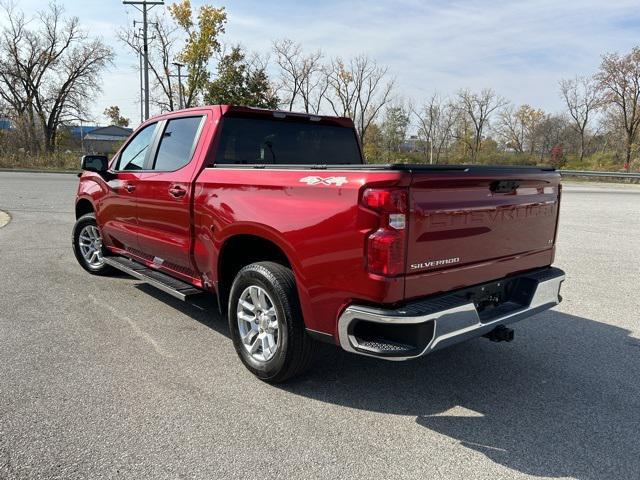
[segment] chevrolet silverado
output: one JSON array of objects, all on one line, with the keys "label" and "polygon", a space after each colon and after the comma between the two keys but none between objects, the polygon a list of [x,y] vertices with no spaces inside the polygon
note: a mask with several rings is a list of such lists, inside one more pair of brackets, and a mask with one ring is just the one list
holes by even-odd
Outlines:
[{"label": "chevrolet silverado", "polygon": [[75,209],[77,219],[72,236],[75,257],[90,274],[103,275],[118,269],[185,301],[202,294],[216,294],[221,312],[227,312],[231,338],[242,362],[254,374],[267,382],[281,382],[302,372],[309,365],[317,340],[333,343],[350,352],[391,360],[408,360],[473,337],[485,336],[496,341],[512,339],[513,332],[507,325],[559,304],[564,273],[553,266],[561,190],[558,173],[547,168],[456,165],[365,165],[357,135],[350,119],[228,106],[210,106],[173,112],[150,119],[139,127],[109,162],[105,156],[87,155],[83,158]]}]

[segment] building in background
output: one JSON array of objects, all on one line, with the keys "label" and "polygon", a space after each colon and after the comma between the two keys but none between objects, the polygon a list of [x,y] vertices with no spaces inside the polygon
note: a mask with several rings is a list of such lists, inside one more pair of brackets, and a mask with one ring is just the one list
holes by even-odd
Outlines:
[{"label": "building in background", "polygon": [[112,125],[104,127],[97,127],[84,134],[83,145],[84,143],[84,151],[88,153],[105,154],[114,153],[131,134],[134,129]]},{"label": "building in background", "polygon": [[11,120],[5,117],[0,117],[0,131],[7,131],[11,129],[12,125]]},{"label": "building in background", "polygon": [[77,151],[85,153],[106,154],[111,154],[116,152],[120,146],[131,134],[134,129],[111,125],[103,127],[92,125],[83,125],[81,126],[73,125],[65,127],[62,133],[59,137],[59,144],[61,148],[72,151]]},{"label": "building in background", "polygon": [[417,135],[411,135],[410,137],[405,139],[400,146],[400,151],[407,153],[413,153],[418,152],[422,150],[423,145]]}]

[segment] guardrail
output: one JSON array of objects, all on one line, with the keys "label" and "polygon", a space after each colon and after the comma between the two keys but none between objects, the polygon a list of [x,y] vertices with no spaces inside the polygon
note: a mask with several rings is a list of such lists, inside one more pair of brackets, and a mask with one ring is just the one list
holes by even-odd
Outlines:
[{"label": "guardrail", "polygon": [[640,173],[611,172],[591,171],[565,170],[557,170],[563,176],[586,177],[612,178],[615,179],[631,179],[640,180]]}]

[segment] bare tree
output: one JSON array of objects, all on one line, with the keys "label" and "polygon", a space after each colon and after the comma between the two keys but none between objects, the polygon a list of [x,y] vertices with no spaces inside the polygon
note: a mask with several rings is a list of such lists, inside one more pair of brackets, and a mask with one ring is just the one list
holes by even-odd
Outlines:
[{"label": "bare tree", "polygon": [[468,90],[460,90],[457,95],[458,99],[458,107],[463,115],[469,120],[473,127],[473,135],[471,139],[470,150],[472,158],[475,161],[482,145],[483,134],[487,126],[490,117],[493,112],[507,104],[506,100],[499,96],[491,89],[484,89],[479,93],[473,93]]},{"label": "bare tree", "polygon": [[509,104],[498,114],[498,133],[507,148],[512,148],[515,152],[520,154],[524,153],[525,146],[526,130],[522,117],[518,114],[518,110],[511,104]]},{"label": "bare tree", "polygon": [[175,32],[178,28],[168,23],[163,17],[158,17],[153,26],[153,35],[155,38],[157,67],[151,67],[158,86],[164,94],[164,102],[160,101],[156,102],[161,110],[174,111],[177,98],[180,94],[174,86],[173,77],[173,63],[175,59],[174,46],[176,41]]},{"label": "bare tree", "polygon": [[598,126],[597,133],[591,141],[599,143],[599,149],[600,153],[604,153],[610,150],[617,152],[624,152],[627,144],[627,136],[621,116],[616,105],[610,104],[603,105],[601,114],[598,119]]},{"label": "bare tree", "polygon": [[285,93],[286,97],[284,100],[287,110],[292,111],[298,97],[301,93],[303,78],[302,46],[298,43],[296,43],[289,39],[278,40],[273,42],[273,49],[276,55],[276,62],[280,69],[280,77],[279,90]]},{"label": "bare tree", "polygon": [[453,133],[453,129],[456,119],[457,112],[453,105],[447,100],[442,98],[439,94],[434,93],[420,109],[411,106],[411,111],[418,123],[418,138],[428,149],[429,164],[438,163],[443,150],[452,137]]},{"label": "bare tree", "polygon": [[[176,36],[177,26],[169,21],[165,15],[156,15],[150,23],[152,41],[149,45],[149,68],[152,74],[151,101],[162,111],[173,111],[178,103],[178,97],[179,93],[175,84],[175,76],[173,72],[172,64],[178,54],[176,47],[177,40]],[[118,38],[133,50],[138,56],[142,53],[143,44],[139,34],[134,27],[118,30]]]},{"label": "bare tree", "polygon": [[392,101],[392,91],[395,83],[395,79],[388,79],[388,68],[379,66],[376,62],[365,55],[358,55],[347,64],[339,58],[335,59],[327,71],[328,91],[326,99],[335,115],[352,117],[362,142],[364,143],[366,131],[385,106]]},{"label": "bare tree", "polygon": [[551,154],[552,149],[558,146],[562,146],[566,140],[566,132],[569,127],[569,122],[564,116],[552,115],[546,115],[544,119],[539,123],[537,130],[537,134],[539,138],[539,146],[540,160],[542,160],[546,154]]},{"label": "bare tree", "polygon": [[31,21],[26,20],[24,14],[16,9],[13,3],[2,3],[6,24],[0,33],[0,96],[11,106],[15,113],[28,128],[30,145],[50,152],[55,149],[58,126],[83,115],[87,104],[99,90],[100,76],[105,67],[111,63],[114,55],[112,50],[99,40],[91,40],[79,26],[78,17],[64,18],[63,8],[52,2],[46,10],[42,11]]},{"label": "bare tree", "polygon": [[298,102],[301,102],[303,108],[306,113],[319,113],[322,101],[328,89],[327,76],[322,62],[323,56],[322,52],[318,51],[305,55],[302,46],[289,39],[284,39],[273,42],[273,50],[276,55],[276,63],[281,71],[278,85],[279,93],[285,93],[284,106],[290,111],[294,109]]},{"label": "bare tree", "polygon": [[305,56],[303,60],[303,68],[302,85],[300,91],[305,112],[310,113],[318,114],[322,107],[322,103],[327,93],[329,86],[328,77],[326,73],[326,69],[322,62],[323,57],[322,52],[318,51]]},{"label": "bare tree", "polygon": [[560,81],[560,93],[567,107],[568,112],[572,120],[572,127],[580,136],[579,158],[582,161],[584,157],[586,145],[586,135],[590,120],[595,112],[601,105],[601,96],[598,88],[598,84],[590,77],[576,77],[572,79],[564,79]]},{"label": "bare tree", "polygon": [[632,148],[637,136],[640,118],[640,48],[635,47],[630,53],[622,56],[616,53],[603,56],[599,71],[595,76],[598,86],[604,97],[604,101],[612,105],[618,113],[618,121],[622,126],[625,133],[625,155],[626,163],[630,164]]}]

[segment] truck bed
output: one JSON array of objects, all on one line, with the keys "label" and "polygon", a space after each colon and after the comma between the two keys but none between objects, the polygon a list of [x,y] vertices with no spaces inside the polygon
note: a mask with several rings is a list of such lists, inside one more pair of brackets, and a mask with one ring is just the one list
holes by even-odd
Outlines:
[{"label": "truck bed", "polygon": [[[225,241],[228,234],[260,230],[260,234],[283,245],[301,284],[313,285],[313,294],[301,291],[302,305],[309,328],[324,332],[334,332],[337,312],[350,301],[393,306],[419,298],[473,285],[547,266],[552,264],[559,192],[559,176],[553,169],[532,167],[499,167],[456,165],[249,165],[235,164],[206,167],[197,179],[195,204],[196,232],[195,258],[198,269],[212,276],[208,269],[211,261],[206,253]],[[367,272],[367,239],[378,227],[378,216],[362,205],[363,190],[370,186],[406,189],[408,196],[405,269],[398,275],[382,277]],[[306,183],[307,177],[345,179],[341,184]],[[215,237],[211,237],[211,229],[200,228],[199,224],[214,225]],[[497,185],[501,191],[516,186],[508,182],[520,182],[514,190],[491,192]]]}]

